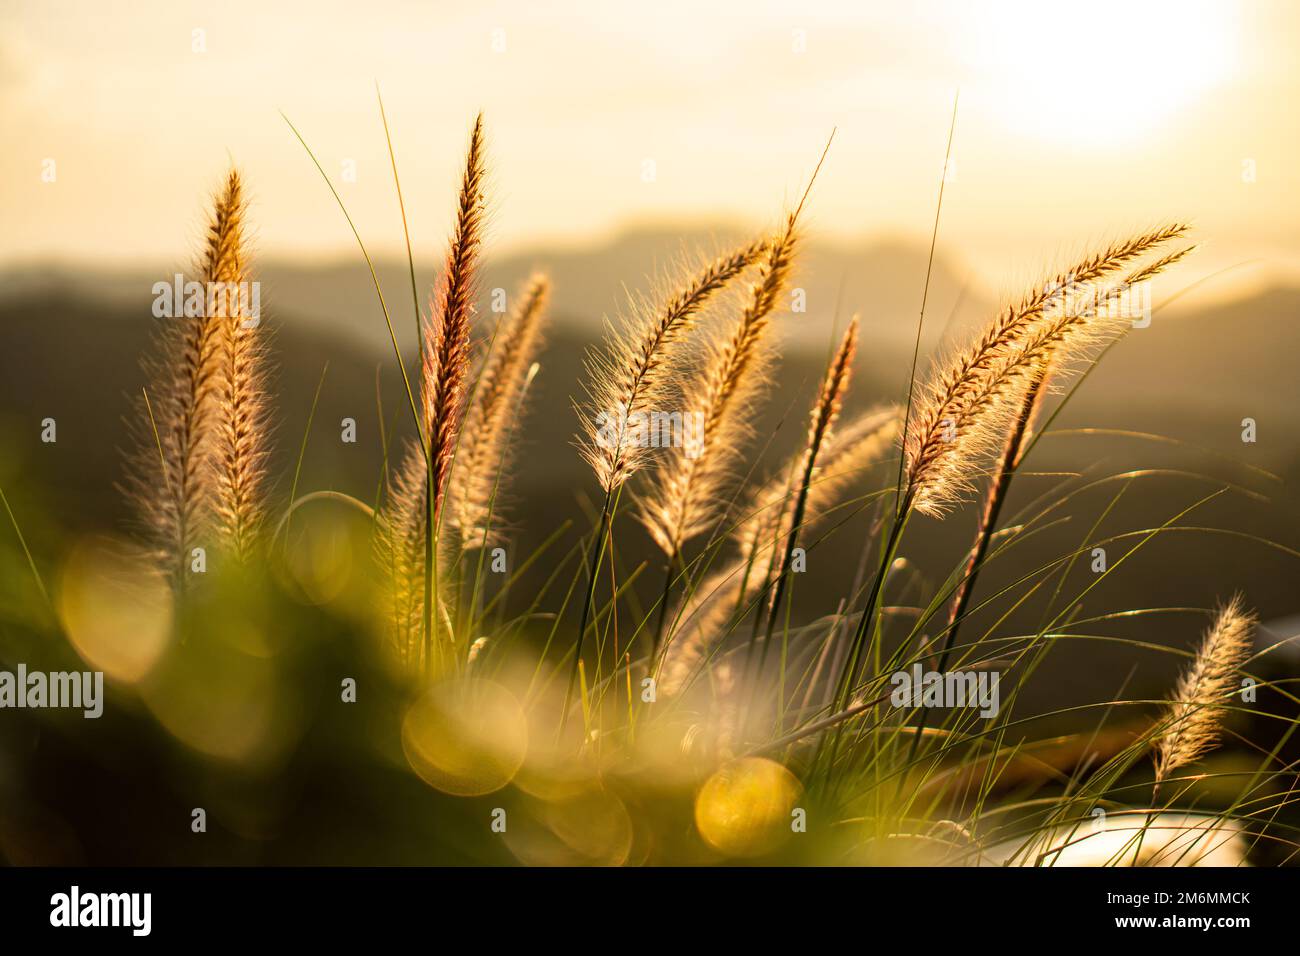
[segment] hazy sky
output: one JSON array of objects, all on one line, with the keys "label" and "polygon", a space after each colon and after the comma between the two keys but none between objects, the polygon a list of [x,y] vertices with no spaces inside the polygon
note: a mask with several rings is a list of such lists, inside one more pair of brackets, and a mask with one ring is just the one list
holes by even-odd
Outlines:
[{"label": "hazy sky", "polygon": [[432,258],[448,227],[457,168],[472,115],[486,111],[495,196],[492,240],[504,249],[542,241],[587,243],[637,221],[770,222],[800,190],[833,126],[839,131],[814,197],[812,226],[829,237],[929,233],[954,93],[961,89],[956,139],[945,200],[941,246],[998,289],[1034,274],[1034,263],[1156,218],[1191,217],[1206,245],[1200,269],[1260,258],[1253,275],[1300,270],[1297,4],[1244,2],[934,3],[869,2],[422,3],[405,0],[316,0],[310,3],[60,2],[0,1],[0,262],[90,258],[101,263],[175,261],[194,247],[207,195],[232,157],[250,178],[262,254],[346,254],[352,239],[323,182],[279,113],[292,118],[336,181],[365,238],[380,250],[400,248],[401,229],[374,91],[383,88],[418,253]]}]

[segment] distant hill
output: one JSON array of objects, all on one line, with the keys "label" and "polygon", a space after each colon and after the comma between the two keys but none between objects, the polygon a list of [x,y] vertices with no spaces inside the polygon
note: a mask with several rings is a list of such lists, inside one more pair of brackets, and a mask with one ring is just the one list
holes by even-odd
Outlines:
[{"label": "distant hill", "polygon": [[[555,315],[586,334],[599,327],[602,316],[614,317],[627,308],[629,292],[647,294],[663,286],[663,276],[680,265],[733,246],[750,237],[723,226],[712,230],[636,229],[624,233],[607,243],[591,247],[542,248],[488,259],[482,288],[504,288],[512,293],[534,269],[545,269],[553,278]],[[862,312],[864,321],[892,340],[911,342],[925,274],[927,250],[907,243],[877,240],[848,244],[811,241],[803,253],[795,284],[806,292],[807,312],[785,324],[796,346],[824,348],[834,313]],[[257,263],[265,308],[290,320],[309,320],[312,328],[342,335],[381,350],[391,346],[366,265],[358,252],[327,263],[304,264],[272,259]],[[0,270],[0,303],[52,296],[83,295],[107,305],[133,307],[147,315],[154,282],[171,279],[177,264],[113,272],[51,264]],[[955,267],[940,257],[932,274],[930,298],[931,332],[936,336],[955,308],[967,320],[988,311],[980,289],[965,286]],[[405,259],[379,259],[375,265],[404,348],[414,346],[409,270]],[[437,263],[427,255],[416,260],[422,308],[426,306]]]}]

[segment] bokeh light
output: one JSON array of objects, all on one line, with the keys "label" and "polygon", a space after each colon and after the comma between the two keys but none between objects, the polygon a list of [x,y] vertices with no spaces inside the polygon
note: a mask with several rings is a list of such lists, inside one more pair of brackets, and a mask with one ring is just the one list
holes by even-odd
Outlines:
[{"label": "bokeh light", "polygon": [[480,679],[466,679],[435,684],[409,708],[403,721],[402,742],[409,763],[425,782],[444,793],[461,796],[477,796],[497,791],[512,780],[523,763],[529,743],[526,716],[512,692],[498,683]]},{"label": "bokeh light", "polygon": [[737,760],[723,766],[708,779],[698,793],[695,805],[695,821],[700,834],[710,846],[727,856],[746,857],[763,855],[777,848],[791,833],[791,816],[802,789],[797,779],[784,766],[765,758],[751,757]]},{"label": "bokeh light", "polygon": [[169,645],[173,622],[173,598],[167,583],[139,551],[126,543],[107,537],[90,537],[77,542],[63,565],[57,601],[61,623],[78,653],[92,668],[103,671],[108,678],[125,683],[137,683],[151,672]]}]

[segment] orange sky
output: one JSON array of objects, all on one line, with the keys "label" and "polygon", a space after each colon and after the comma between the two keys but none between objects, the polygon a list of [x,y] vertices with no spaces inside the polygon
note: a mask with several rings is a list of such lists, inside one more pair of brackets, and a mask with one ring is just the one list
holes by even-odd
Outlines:
[{"label": "orange sky", "polygon": [[839,130],[813,202],[812,228],[826,236],[928,235],[954,93],[961,97],[940,245],[996,292],[1034,275],[1041,261],[1154,219],[1185,216],[1197,224],[1204,273],[1249,260],[1236,279],[1255,282],[1300,272],[1297,65],[1300,8],[1282,3],[761,3],[551,4],[325,0],[305,4],[137,2],[127,16],[100,3],[7,2],[0,11],[0,222],[0,265],[43,259],[170,262],[194,243],[206,194],[232,156],[251,179],[262,254],[309,256],[347,252],[352,239],[318,175],[279,114],[281,109],[299,126],[337,183],[365,238],[379,251],[400,249],[401,231],[375,98],[375,81],[384,89],[417,249],[431,255],[447,229],[457,165],[473,113],[487,111],[495,195],[493,237],[499,248],[594,241],[632,222],[767,222],[800,190],[832,126]]}]

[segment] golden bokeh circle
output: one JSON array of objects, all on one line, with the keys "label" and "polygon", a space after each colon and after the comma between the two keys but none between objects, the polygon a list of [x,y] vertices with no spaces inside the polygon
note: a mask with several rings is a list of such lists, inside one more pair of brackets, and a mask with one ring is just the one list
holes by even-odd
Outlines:
[{"label": "golden bokeh circle", "polygon": [[499,790],[511,781],[523,763],[527,751],[528,735],[526,715],[513,694],[499,683],[481,679],[463,679],[436,684],[412,704],[404,717],[402,729],[403,748],[411,768],[429,785],[445,793],[460,796],[479,796]]},{"label": "golden bokeh circle", "polygon": [[797,779],[782,765],[766,758],[750,757],[730,762],[713,773],[700,789],[695,801],[695,821],[699,833],[710,846],[727,856],[740,857],[760,856],[775,850],[791,833],[792,814],[802,789]]},{"label": "golden bokeh circle", "polygon": [[76,651],[92,668],[103,671],[108,678],[125,683],[137,683],[152,671],[170,644],[174,612],[173,599],[168,583],[144,555],[127,543],[106,537],[90,537],[78,542],[65,560],[59,580],[57,607],[60,620]]},{"label": "golden bokeh circle", "polygon": [[624,803],[615,795],[603,789],[593,789],[568,799],[547,804],[543,815],[547,824],[556,837],[575,853],[584,865],[618,866],[627,861],[633,842],[634,832],[631,818]]},{"label": "golden bokeh circle", "polygon": [[347,516],[323,509],[294,526],[284,549],[284,568],[296,588],[292,593],[306,604],[329,605],[340,599],[352,585],[356,568],[356,552],[366,546],[359,541],[354,522],[347,520]]}]

